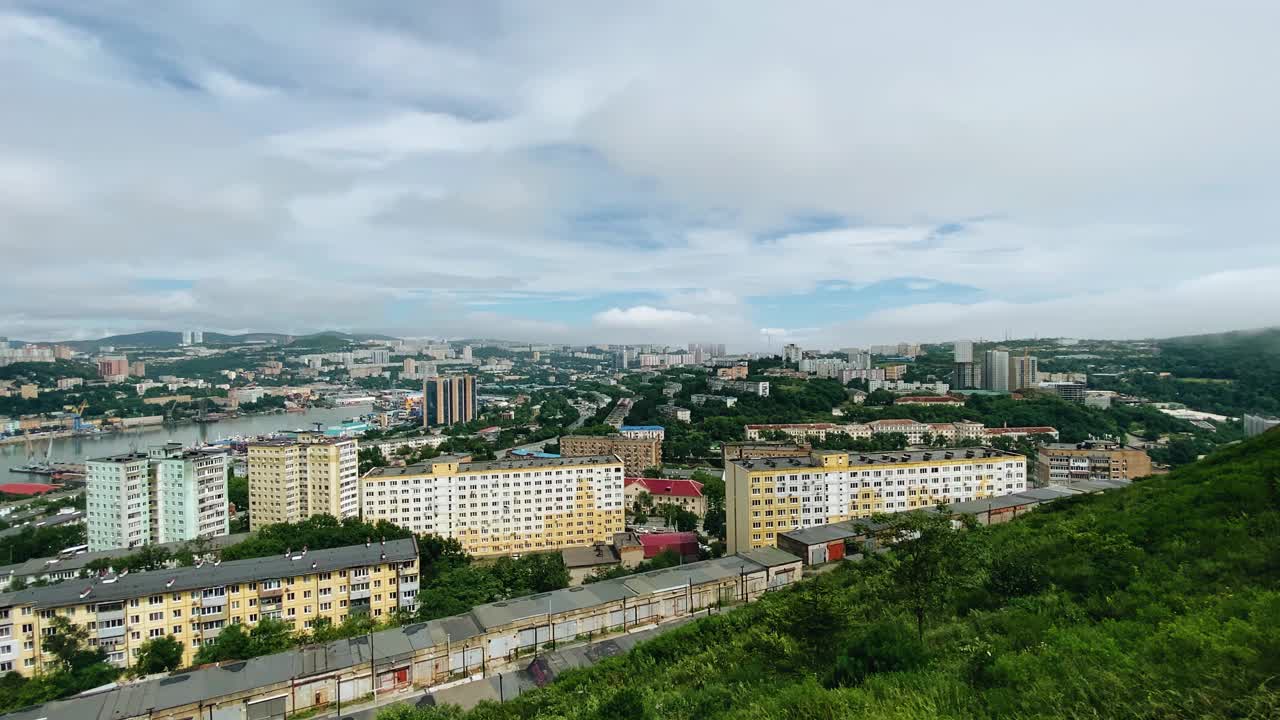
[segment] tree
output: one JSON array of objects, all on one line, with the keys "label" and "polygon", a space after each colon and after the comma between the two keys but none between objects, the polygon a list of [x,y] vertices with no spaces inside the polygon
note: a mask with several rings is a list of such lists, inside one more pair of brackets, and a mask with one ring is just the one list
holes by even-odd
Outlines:
[{"label": "tree", "polygon": [[383,453],[381,447],[370,447],[358,449],[359,473],[362,475],[377,467],[386,466],[388,462]]},{"label": "tree", "polygon": [[171,636],[165,636],[145,640],[140,647],[132,670],[134,674],[140,676],[172,671],[177,669],[181,663],[184,650],[182,643]]},{"label": "tree", "polygon": [[55,616],[49,624],[53,632],[44,638],[42,644],[43,650],[53,655],[60,670],[73,673],[96,663],[106,661],[106,652],[101,649],[87,650],[89,634],[85,627],[72,623],[63,616]]},{"label": "tree", "polygon": [[238,512],[247,512],[249,508],[249,493],[248,478],[240,476],[234,475],[229,467],[228,471],[227,488],[227,498],[230,503],[234,504]]},{"label": "tree", "polygon": [[908,610],[915,620],[918,638],[923,641],[925,622],[930,613],[944,607],[962,590],[980,583],[982,554],[974,533],[962,532],[954,527],[949,510],[945,505],[938,505],[936,512],[907,512],[873,516],[873,522],[881,526],[876,535],[881,545],[891,547],[892,579],[887,599]]},{"label": "tree", "polygon": [[662,468],[658,467],[648,467],[643,471],[642,476],[646,478],[663,478]]},{"label": "tree", "polygon": [[697,527],[698,519],[696,514],[673,503],[661,503],[655,507],[655,511],[663,517],[669,527],[673,527],[682,532],[694,531]]}]

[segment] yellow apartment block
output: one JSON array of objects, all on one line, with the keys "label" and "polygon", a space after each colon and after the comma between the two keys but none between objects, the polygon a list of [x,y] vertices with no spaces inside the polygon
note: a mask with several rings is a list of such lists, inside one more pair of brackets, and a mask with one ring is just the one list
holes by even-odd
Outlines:
[{"label": "yellow apartment block", "polygon": [[1018,493],[1027,488],[1026,459],[1021,455],[985,447],[962,448],[866,453],[821,450],[794,457],[735,460],[725,466],[728,553],[763,547],[775,547],[778,533],[873,515]]},{"label": "yellow apartment block", "polygon": [[251,529],[255,530],[270,524],[301,521],[313,515],[326,514],[341,518],[357,516],[359,511],[358,445],[355,439],[326,437],[316,433],[299,433],[296,438],[263,441],[249,443],[247,457],[249,481],[249,508]]},{"label": "yellow apartment block", "polygon": [[466,455],[444,455],[413,466],[375,468],[361,480],[361,514],[366,523],[384,520],[417,533],[430,533],[459,540],[467,552],[478,556],[502,555],[611,542],[614,533],[624,531],[624,462],[611,455],[578,457],[511,459],[473,463]]},{"label": "yellow apartment block", "polygon": [[419,581],[417,543],[411,538],[316,551],[302,549],[283,555],[115,576],[102,579],[69,580],[61,583],[0,594],[0,673],[15,671],[27,676],[46,670],[53,657],[43,652],[42,642],[52,631],[51,621],[58,615],[88,630],[90,644],[106,650],[110,663],[122,667],[132,664],[142,643],[152,638],[172,636],[184,645],[183,665],[192,663],[199,646],[213,641],[229,624],[254,625],[263,618],[277,618],[300,630],[310,627],[317,618],[327,618],[337,625],[352,614],[386,615],[397,609],[415,610]]}]

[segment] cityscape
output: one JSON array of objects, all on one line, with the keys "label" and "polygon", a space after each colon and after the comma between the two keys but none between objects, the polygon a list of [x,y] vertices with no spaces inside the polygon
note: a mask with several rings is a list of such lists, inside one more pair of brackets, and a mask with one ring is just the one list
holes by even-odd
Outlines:
[{"label": "cityscape", "polygon": [[0,74],[15,112],[0,126],[0,644],[0,718],[16,720],[428,720],[888,717],[1280,717],[1280,665],[1280,246],[1271,240],[1275,104],[1237,83],[1273,58],[1274,10],[1242,7],[1207,18],[1180,2],[1150,13],[1099,7],[913,12],[858,2],[807,7],[473,3],[106,5],[0,1]]}]

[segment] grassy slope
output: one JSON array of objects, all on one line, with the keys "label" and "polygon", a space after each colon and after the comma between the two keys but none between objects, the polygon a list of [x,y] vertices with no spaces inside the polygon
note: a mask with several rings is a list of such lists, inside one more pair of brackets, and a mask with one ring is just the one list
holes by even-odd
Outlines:
[{"label": "grassy slope", "polygon": [[[1063,502],[1017,522],[969,534],[963,541],[986,558],[979,583],[931,621],[924,648],[917,647],[905,619],[879,597],[892,582],[891,560],[851,565],[732,613],[694,623],[590,669],[571,672],[549,688],[503,705],[481,705],[466,718],[671,718],[1194,717],[1280,717],[1280,432],[1272,432],[1174,473],[1144,481],[1127,490]],[[863,672],[832,672],[851,659]]]}]

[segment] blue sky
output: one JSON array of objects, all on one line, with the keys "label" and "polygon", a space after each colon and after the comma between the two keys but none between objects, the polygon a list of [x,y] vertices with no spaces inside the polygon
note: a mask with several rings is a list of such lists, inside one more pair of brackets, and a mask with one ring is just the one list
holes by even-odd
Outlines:
[{"label": "blue sky", "polygon": [[592,3],[214,2],[192,4],[0,1],[0,77],[11,112],[0,114],[0,254],[8,271],[0,288],[0,335],[49,340],[148,329],[308,331],[331,328],[441,337],[485,336],[562,342],[723,342],[747,350],[784,338],[820,347],[1022,334],[1121,337],[1168,335],[1280,323],[1280,243],[1274,242],[1280,99],[1258,89],[1254,70],[1280,61],[1269,31],[1280,18],[1276,5],[1227,2],[1209,23],[1195,2],[1162,3],[1159,14],[1092,1],[1057,7],[932,3],[927,11],[869,2],[816,2],[799,9],[754,2],[607,4]]}]

